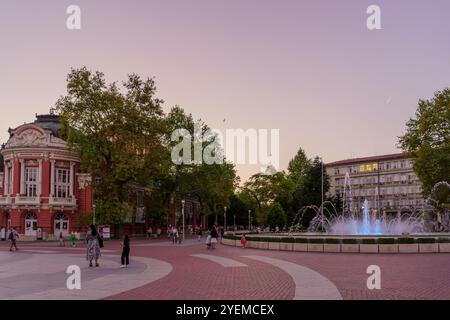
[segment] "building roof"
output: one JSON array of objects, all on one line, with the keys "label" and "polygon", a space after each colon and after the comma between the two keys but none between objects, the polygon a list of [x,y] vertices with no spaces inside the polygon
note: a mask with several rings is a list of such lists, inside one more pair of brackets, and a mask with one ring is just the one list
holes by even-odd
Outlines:
[{"label": "building roof", "polygon": [[36,115],[36,120],[32,123],[35,125],[45,130],[50,130],[55,137],[61,138],[60,132],[61,126],[61,124],[60,115],[46,114],[44,115]]},{"label": "building roof", "polygon": [[333,166],[340,165],[353,164],[367,162],[373,162],[387,160],[395,159],[399,159],[408,157],[409,156],[405,153],[394,153],[396,154],[391,154],[375,156],[357,158],[342,160],[337,161],[325,164],[327,165],[325,166]]}]

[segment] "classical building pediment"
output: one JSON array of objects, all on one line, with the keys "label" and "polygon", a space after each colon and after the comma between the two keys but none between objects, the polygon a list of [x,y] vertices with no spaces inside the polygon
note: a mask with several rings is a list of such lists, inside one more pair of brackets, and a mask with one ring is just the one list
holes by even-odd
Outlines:
[{"label": "classical building pediment", "polygon": [[5,148],[26,147],[65,147],[66,145],[65,141],[52,135],[51,132],[42,129],[36,126],[32,125],[26,125],[17,129],[13,134],[6,144]]}]

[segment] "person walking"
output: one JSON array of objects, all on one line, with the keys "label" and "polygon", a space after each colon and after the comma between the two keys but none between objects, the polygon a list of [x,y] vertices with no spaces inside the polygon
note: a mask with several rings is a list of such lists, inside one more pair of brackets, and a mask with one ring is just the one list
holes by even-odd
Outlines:
[{"label": "person walking", "polygon": [[211,238],[211,247],[212,249],[216,249],[217,240],[219,236],[217,231],[216,226],[213,226],[211,230],[211,234],[210,232]]},{"label": "person walking", "polygon": [[15,250],[15,251],[20,250],[17,247],[16,240],[17,242],[17,238],[19,238],[19,236],[15,229],[16,228],[12,228],[12,230],[10,230],[9,239],[11,242],[10,251],[14,251],[12,249],[14,246]]},{"label": "person walking", "polygon": [[197,232],[198,240],[200,243],[202,236],[202,231],[200,227]]},{"label": "person walking", "polygon": [[1,241],[5,241],[6,239],[6,231],[5,227],[2,226],[1,230],[0,231],[0,239]]},{"label": "person walking", "polygon": [[65,240],[62,232],[60,232],[59,237],[59,245],[60,247],[65,246]]},{"label": "person walking", "polygon": [[95,266],[99,268],[99,265],[98,260],[101,255],[99,240],[99,235],[95,225],[91,225],[90,227],[90,231],[88,232],[86,236],[87,250],[86,258],[89,262],[89,267],[93,267],[93,260],[95,260]]},{"label": "person walking", "polygon": [[240,241],[242,249],[243,248],[245,248],[246,244],[247,240],[246,242],[245,234],[242,234]]},{"label": "person walking", "polygon": [[179,234],[178,233],[178,228],[174,226],[172,229],[172,238],[173,244],[176,244],[178,239]]},{"label": "person walking", "polygon": [[122,249],[121,262],[121,268],[127,268],[129,264],[130,245],[130,239],[128,235],[126,234],[124,237],[122,244],[123,250]]}]

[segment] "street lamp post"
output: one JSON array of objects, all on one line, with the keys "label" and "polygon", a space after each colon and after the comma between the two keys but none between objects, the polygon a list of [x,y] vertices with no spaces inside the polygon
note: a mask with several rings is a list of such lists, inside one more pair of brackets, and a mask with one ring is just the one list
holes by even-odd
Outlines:
[{"label": "street lamp post", "polygon": [[251,210],[248,210],[249,216],[249,231],[251,231]]},{"label": "street lamp post", "polygon": [[[321,225],[323,230],[324,218],[324,213],[323,209],[324,205],[324,172],[323,159],[321,158],[320,157],[321,161]],[[345,186],[344,187],[345,189]]]},{"label": "street lamp post", "polygon": [[225,205],[224,210],[224,230],[226,233],[227,229],[227,220],[226,218],[227,208]]},{"label": "street lamp post", "polygon": [[184,243],[185,237],[185,215],[184,211],[185,205],[185,200],[183,200],[185,199],[181,200],[182,208],[182,231],[183,229],[182,234],[182,240]]},{"label": "street lamp post", "polygon": [[96,206],[94,203],[93,208],[93,225],[97,224],[96,223],[96,215],[95,217],[96,211]]},{"label": "street lamp post", "polygon": [[236,215],[233,215],[234,221],[234,232],[236,232]]}]

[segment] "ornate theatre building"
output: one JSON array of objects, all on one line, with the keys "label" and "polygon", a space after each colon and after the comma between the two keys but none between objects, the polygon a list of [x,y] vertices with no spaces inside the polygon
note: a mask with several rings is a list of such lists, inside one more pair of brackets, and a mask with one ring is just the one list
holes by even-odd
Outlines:
[{"label": "ornate theatre building", "polygon": [[39,115],[33,123],[25,124],[9,131],[10,136],[8,142],[2,146],[0,153],[0,227],[15,227],[19,234],[32,238],[36,237],[39,229],[50,236],[61,234],[66,235],[73,230],[77,230],[79,220],[82,215],[91,214],[93,206],[93,194],[91,186],[91,176],[80,172],[80,162],[78,157],[68,150],[65,142],[59,135],[60,123],[59,116],[53,115]]}]

